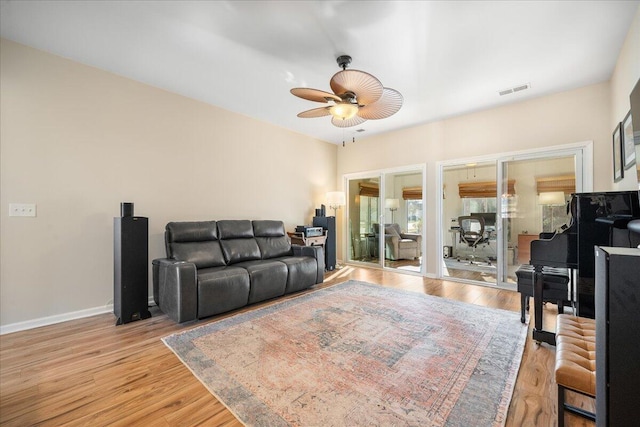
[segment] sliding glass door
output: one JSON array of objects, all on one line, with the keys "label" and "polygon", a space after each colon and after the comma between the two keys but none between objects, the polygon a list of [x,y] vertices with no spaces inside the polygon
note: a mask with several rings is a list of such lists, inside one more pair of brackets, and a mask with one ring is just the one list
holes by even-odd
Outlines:
[{"label": "sliding glass door", "polygon": [[422,259],[422,227],[423,223],[422,172],[414,170],[384,174],[385,190],[384,213],[385,217],[384,226],[384,267],[392,268],[421,273]]},{"label": "sliding glass door", "polygon": [[445,166],[442,171],[442,179],[444,191],[442,203],[442,215],[443,259],[442,266],[443,276],[492,284],[497,282],[497,240],[496,217],[498,203],[497,198],[496,161],[487,162],[472,162]]},{"label": "sliding glass door", "polygon": [[346,260],[378,265],[378,250],[375,239],[378,227],[381,209],[380,204],[380,175],[372,175],[347,180],[347,221],[348,235]]},{"label": "sliding glass door", "polygon": [[588,142],[544,151],[540,150],[519,154],[498,156],[492,159],[467,159],[443,163],[440,167],[440,178],[442,189],[440,232],[439,240],[442,244],[439,273],[444,277],[514,288],[516,281],[515,271],[523,264],[528,264],[530,260],[530,242],[539,238],[541,232],[559,232],[569,220],[565,206],[571,193],[591,190],[592,182],[585,165],[592,166],[592,145]]},{"label": "sliding glass door", "polygon": [[502,174],[501,205],[502,230],[501,251],[504,255],[502,266],[502,276],[505,283],[517,283],[515,272],[522,264],[530,264],[530,242],[536,240],[542,232],[551,233],[562,230],[563,225],[568,224],[570,218],[566,208],[571,193],[581,191],[582,182],[576,182],[576,177],[582,175],[576,171],[576,165],[581,164],[575,153],[556,153],[542,156],[528,156],[506,160],[500,162]]},{"label": "sliding glass door", "polygon": [[423,224],[424,220],[424,166],[408,167],[354,175],[345,177],[345,183],[347,190],[347,216],[348,238],[346,259],[351,262],[364,263],[421,274],[423,265],[423,253],[425,249]]}]

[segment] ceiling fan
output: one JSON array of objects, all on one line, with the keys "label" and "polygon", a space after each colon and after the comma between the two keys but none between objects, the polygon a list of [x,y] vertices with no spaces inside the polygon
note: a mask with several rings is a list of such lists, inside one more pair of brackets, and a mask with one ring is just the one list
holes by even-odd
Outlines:
[{"label": "ceiling fan", "polygon": [[312,101],[326,103],[330,105],[301,112],[297,116],[303,118],[312,118],[332,115],[331,121],[333,125],[344,128],[358,125],[366,121],[386,118],[394,114],[401,108],[403,101],[402,95],[394,89],[383,87],[380,81],[371,74],[357,70],[347,70],[352,58],[347,55],[337,57],[337,63],[343,69],[333,76],[330,81],[330,86],[334,93],[326,92],[321,90],[308,88],[294,88],[290,90],[292,94],[301,98]]}]

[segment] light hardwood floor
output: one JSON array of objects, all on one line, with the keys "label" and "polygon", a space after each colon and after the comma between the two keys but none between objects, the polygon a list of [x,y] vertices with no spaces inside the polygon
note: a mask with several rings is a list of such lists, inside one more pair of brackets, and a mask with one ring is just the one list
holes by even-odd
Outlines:
[{"label": "light hardwood floor", "polygon": [[[178,325],[153,306],[152,318],[116,327],[114,315],[106,314],[26,331],[3,335],[0,339],[0,426],[106,426],[129,426],[133,425],[156,426],[241,426],[240,422],[218,401],[205,388],[160,340],[164,336],[220,319],[224,316]],[[553,375],[555,347],[537,344],[528,338],[508,415],[506,426],[553,426],[557,424],[556,391]],[[515,311],[519,311],[519,294],[510,291],[425,278],[374,269],[347,266],[327,275],[325,282],[314,289],[354,279],[448,298],[485,306]],[[553,329],[555,322],[555,306],[549,305],[545,310],[545,329]],[[567,414],[565,426],[590,426],[595,424]],[[578,405],[593,409],[592,402],[583,399]],[[268,302],[243,309],[248,311],[273,302]]]}]

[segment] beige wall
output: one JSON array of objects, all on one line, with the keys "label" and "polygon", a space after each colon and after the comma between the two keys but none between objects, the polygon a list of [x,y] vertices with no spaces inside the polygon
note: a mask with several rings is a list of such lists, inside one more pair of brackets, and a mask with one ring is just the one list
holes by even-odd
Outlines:
[{"label": "beige wall", "polygon": [[[617,61],[611,81],[612,94],[611,101],[611,105],[610,128],[612,133],[617,124],[623,120],[630,109],[629,95],[640,78],[640,5],[637,10],[631,27]],[[633,188],[640,174],[634,174],[633,168],[625,170],[625,175],[622,181],[615,184],[614,189],[626,189]],[[636,157],[638,162],[640,162],[640,146],[636,146]],[[635,124],[634,128],[638,128],[639,124]]]},{"label": "beige wall", "polygon": [[[324,201],[324,193],[335,189],[337,147],[249,118],[2,39],[0,49],[1,76],[0,135],[1,175],[0,326],[47,317],[108,306],[113,297],[113,217],[118,216],[121,201],[135,202],[135,215],[150,217],[150,259],[164,256],[163,228],[170,220],[238,219],[282,219],[289,231],[297,224],[310,223],[314,208]],[[37,203],[37,218],[8,217],[9,203]],[[315,160],[313,169],[300,162],[300,152]]]}]

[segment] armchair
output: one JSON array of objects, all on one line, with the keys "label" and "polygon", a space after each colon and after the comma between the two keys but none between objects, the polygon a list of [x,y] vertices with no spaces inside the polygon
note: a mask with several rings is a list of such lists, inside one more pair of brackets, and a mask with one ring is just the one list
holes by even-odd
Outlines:
[{"label": "armchair", "polygon": [[[409,259],[415,259],[421,256],[421,244],[422,236],[418,234],[403,233],[397,223],[384,224],[385,232],[384,238],[385,240],[385,258],[390,260]],[[373,228],[374,234],[374,255],[378,256],[379,234],[379,224],[374,224]]]}]

